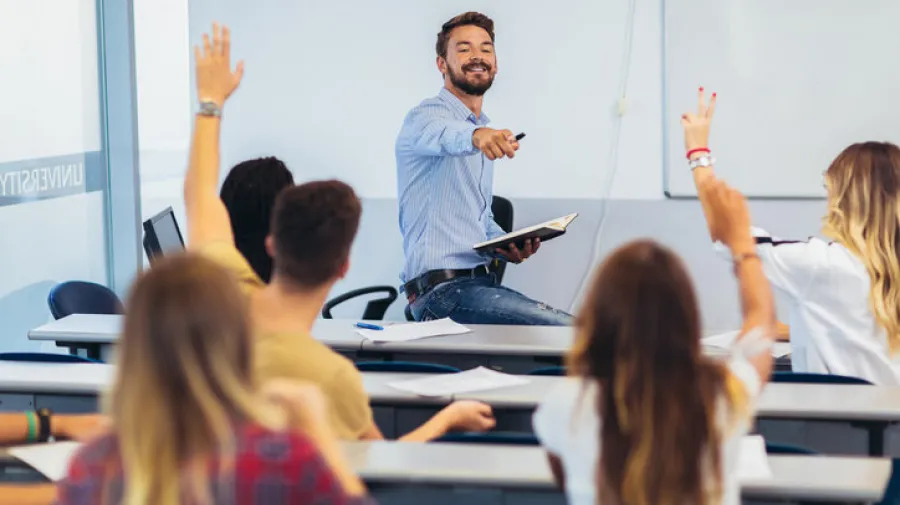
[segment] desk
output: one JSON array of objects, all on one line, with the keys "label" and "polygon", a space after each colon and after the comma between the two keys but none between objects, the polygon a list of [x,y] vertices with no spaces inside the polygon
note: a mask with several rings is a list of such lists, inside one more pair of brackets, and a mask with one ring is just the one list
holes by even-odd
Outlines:
[{"label": "desk", "polygon": [[[784,384],[769,384],[759,399],[757,418],[868,423],[870,431],[870,455],[883,455],[883,429],[889,423],[900,422],[900,387],[886,387],[858,385]],[[459,395],[455,397],[424,398],[387,386],[391,382],[413,379],[426,376],[421,374],[379,373],[363,373],[363,382],[379,424],[388,436],[401,434],[421,424],[435,412],[455,399],[479,400],[490,404],[497,410],[498,430],[531,431],[531,414],[535,408],[563,378],[538,376],[528,377],[529,383],[525,385]],[[96,364],[0,363],[0,410],[12,411],[45,406],[59,412],[96,412],[96,397],[112,383],[115,365]]]},{"label": "desk", "polygon": [[[89,358],[109,361],[112,346],[118,341],[124,319],[122,315],[102,315],[74,314],[64,318],[56,320],[29,331],[28,339],[38,341],[55,341],[59,347],[68,347],[71,351],[86,350]],[[337,351],[345,353],[352,353],[360,349],[364,339],[353,331],[340,332],[330,331],[316,336],[317,339]]]},{"label": "desk", "polygon": [[[542,367],[562,365],[564,356],[574,340],[572,327],[489,325],[466,325],[473,330],[468,334],[436,337],[404,342],[376,343],[364,339],[355,332],[355,320],[317,319],[311,334],[318,340],[355,361],[422,361],[445,364],[464,369],[485,366],[509,373],[523,374]],[[28,339],[42,341],[55,341],[57,345],[74,349],[86,349],[90,358],[102,359],[111,355],[110,347],[117,341],[122,323],[122,316],[93,315],[72,315],[31,330],[28,334]],[[722,355],[723,351],[706,347],[706,352],[711,355]]]},{"label": "desk", "polygon": [[[387,503],[407,504],[436,503],[469,504],[476,498],[478,503],[516,504],[529,503],[565,504],[565,499],[554,483],[544,451],[538,447],[523,447],[434,443],[426,444],[390,442],[351,442],[342,444],[350,465],[368,485],[373,495]],[[742,481],[742,495],[744,499],[766,499],[829,502],[871,503],[881,499],[891,473],[891,461],[885,459],[813,456],[770,456],[769,461],[773,474],[771,479]],[[25,466],[4,451],[0,451],[0,466]]]}]

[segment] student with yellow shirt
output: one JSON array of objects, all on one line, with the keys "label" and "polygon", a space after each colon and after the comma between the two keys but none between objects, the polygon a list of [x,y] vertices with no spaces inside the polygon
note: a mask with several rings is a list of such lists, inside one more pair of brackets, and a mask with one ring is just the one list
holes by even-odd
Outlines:
[{"label": "student with yellow shirt", "polygon": [[[273,210],[270,234],[266,239],[266,249],[273,258],[272,278],[268,284],[263,283],[236,247],[227,211],[217,192],[220,160],[219,139],[222,109],[227,99],[237,87],[243,74],[243,62],[231,69],[229,30],[214,25],[212,41],[204,34],[204,50],[196,49],[196,77],[200,107],[196,117],[189,166],[185,178],[184,191],[188,231],[188,248],[217,261],[232,272],[248,297],[256,331],[256,378],[261,383],[272,378],[287,378],[314,382],[321,388],[329,402],[330,418],[337,435],[346,440],[383,438],[374,421],[360,373],[350,361],[314,339],[310,331],[334,283],[345,275],[349,266],[349,253],[358,228],[362,205],[351,187],[339,181],[318,181],[287,188],[280,193]],[[492,428],[495,423],[490,406],[476,402],[455,402],[400,440],[427,441],[441,436],[450,430],[484,431]]]}]

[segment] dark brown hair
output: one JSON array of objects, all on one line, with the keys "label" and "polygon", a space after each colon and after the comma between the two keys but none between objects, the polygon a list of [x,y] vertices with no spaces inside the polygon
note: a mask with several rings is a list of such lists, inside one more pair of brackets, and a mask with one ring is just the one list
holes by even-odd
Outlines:
[{"label": "dark brown hair", "polygon": [[[597,478],[599,502],[633,505],[710,505],[709,497],[721,495],[720,435],[716,428],[717,405],[725,386],[725,367],[703,356],[700,345],[700,319],[691,281],[680,260],[672,251],[653,241],[645,240],[626,244],[612,253],[599,269],[576,321],[578,336],[569,360],[570,374],[597,381],[600,391],[598,409],[602,425],[600,434],[601,446]],[[714,470],[714,475],[705,476],[704,468]]]},{"label": "dark brown hair", "polygon": [[455,17],[443,24],[441,30],[437,35],[436,50],[437,56],[446,58],[447,47],[451,32],[457,27],[470,25],[479,27],[485,30],[489,35],[492,42],[495,42],[494,25],[493,20],[485,15],[477,12],[466,12]]},{"label": "dark brown hair", "polygon": [[337,276],[348,259],[353,241],[357,232],[361,213],[361,202],[350,186],[336,179],[310,182],[284,189],[278,197],[273,212],[271,233],[274,239],[274,273],[302,290],[316,288]]},{"label": "dark brown hair", "polygon": [[272,267],[272,260],[265,248],[265,237],[270,231],[272,210],[280,190],[295,185],[292,174],[281,160],[273,156],[243,161],[231,169],[221,187],[220,196],[228,211],[236,247],[247,260],[253,269],[264,282],[270,282]]}]

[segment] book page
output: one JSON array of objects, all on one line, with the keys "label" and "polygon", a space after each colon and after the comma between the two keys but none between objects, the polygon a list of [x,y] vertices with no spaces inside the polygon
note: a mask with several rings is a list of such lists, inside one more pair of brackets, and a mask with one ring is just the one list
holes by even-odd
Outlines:
[{"label": "book page", "polygon": [[388,385],[396,389],[427,397],[451,396],[457,394],[496,389],[506,387],[528,384],[529,380],[523,377],[501,373],[485,367],[478,367],[463,372],[452,374],[436,374],[423,378],[390,383]]},{"label": "book page", "polygon": [[475,245],[474,249],[490,243],[499,242],[545,228],[550,228],[562,231],[579,215],[576,212],[571,214],[542,223],[516,230],[501,236]]},{"label": "book page", "polygon": [[68,471],[69,461],[81,445],[79,442],[71,441],[33,444],[7,448],[8,453],[30,466],[53,482],[59,481],[65,477]]}]

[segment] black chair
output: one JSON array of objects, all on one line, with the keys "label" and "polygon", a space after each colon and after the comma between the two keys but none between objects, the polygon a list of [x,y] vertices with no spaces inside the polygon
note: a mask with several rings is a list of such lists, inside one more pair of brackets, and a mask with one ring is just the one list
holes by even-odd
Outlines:
[{"label": "black chair", "polygon": [[566,376],[567,370],[565,366],[551,366],[535,369],[527,373],[526,375],[537,376]]},{"label": "black chair", "polygon": [[767,454],[786,455],[814,455],[818,454],[817,452],[801,446],[785,444],[766,442],[765,447]]},{"label": "black chair", "polygon": [[[512,202],[504,197],[494,196],[492,202],[492,212],[494,217],[494,221],[507,233],[513,231],[514,217],[514,212]],[[507,264],[503,261],[496,259],[490,263],[490,269],[495,273],[498,284],[502,283],[502,279],[504,275]]]},{"label": "black chair", "polygon": [[461,373],[460,369],[452,366],[434,363],[422,362],[392,361],[381,361],[377,362],[356,362],[355,365],[360,372],[384,372],[407,373],[421,373],[438,374]]},{"label": "black chair", "polygon": [[396,288],[389,286],[373,286],[371,287],[363,288],[350,291],[332,299],[326,302],[322,310],[322,316],[326,319],[333,319],[331,311],[335,306],[354,298],[371,294],[384,292],[388,296],[371,300],[367,303],[361,319],[366,320],[382,320],[388,308],[398,297],[398,292]]},{"label": "black chair", "polygon": [[432,442],[474,444],[497,445],[530,446],[538,446],[539,442],[535,435],[529,433],[509,432],[491,432],[481,433],[472,432],[450,433],[436,439]]},{"label": "black chair", "polygon": [[831,374],[802,373],[786,372],[774,372],[771,377],[771,382],[776,383],[792,383],[821,384],[839,384],[862,385],[872,385],[872,383],[861,378]]},{"label": "black chair", "polygon": [[115,293],[108,288],[96,283],[80,281],[68,281],[57,285],[49,292],[48,303],[51,313],[55,319],[60,319],[73,314],[124,314],[123,305]]},{"label": "black chair", "polygon": [[0,354],[0,361],[30,362],[53,363],[100,363],[99,360],[92,359],[70,354],[41,353],[39,352],[5,352]]}]

